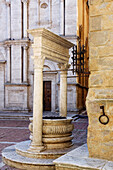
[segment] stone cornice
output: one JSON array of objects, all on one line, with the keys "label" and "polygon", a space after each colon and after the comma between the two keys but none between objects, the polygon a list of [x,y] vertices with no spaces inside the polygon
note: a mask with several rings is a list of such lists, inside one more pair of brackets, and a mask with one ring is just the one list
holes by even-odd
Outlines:
[{"label": "stone cornice", "polygon": [[3,43],[2,41],[2,45],[7,46],[15,45],[28,46],[33,42],[29,40],[5,40]]},{"label": "stone cornice", "polygon": [[38,57],[39,56],[43,56],[47,59],[58,63],[68,63],[70,55],[69,57],[69,49],[74,46],[74,44],[68,41],[53,33],[43,28],[37,28],[39,29],[28,30],[28,34],[29,32],[34,38],[34,42],[32,46],[33,47],[34,55],[34,56]]},{"label": "stone cornice", "polygon": [[53,33],[48,30],[43,28],[39,28],[39,29],[28,30],[28,34],[29,33],[34,36],[37,37],[35,36],[42,37],[43,37],[54,42],[59,44],[69,49],[70,48],[74,46],[74,44],[59,36]]}]

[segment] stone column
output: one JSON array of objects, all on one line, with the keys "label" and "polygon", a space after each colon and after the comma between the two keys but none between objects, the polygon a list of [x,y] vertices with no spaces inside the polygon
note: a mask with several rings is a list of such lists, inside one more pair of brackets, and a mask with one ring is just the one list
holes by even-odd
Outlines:
[{"label": "stone column", "polygon": [[28,63],[27,58],[27,54],[28,46],[24,46],[24,50],[23,59],[23,82],[27,82],[27,67]]},{"label": "stone column", "polygon": [[10,0],[6,0],[7,10],[7,39],[10,39],[11,37],[11,11],[10,4],[11,4]]},{"label": "stone column", "polygon": [[89,84],[89,90],[87,98],[87,110],[89,121],[88,132],[87,145],[88,143],[89,156],[92,157],[104,159],[111,160],[113,161],[113,12],[112,8],[113,4],[113,1],[106,1],[97,0],[99,1],[91,0],[90,3],[89,13],[90,15],[89,20],[90,24],[89,41],[89,68],[91,75],[90,73]]},{"label": "stone column", "polygon": [[64,0],[61,0],[60,5],[60,34],[63,35],[64,35]]},{"label": "stone column", "polygon": [[28,0],[22,0],[22,1],[24,5],[24,6],[23,9],[24,7],[23,13],[24,11],[23,17],[24,15],[24,22],[23,20],[24,26],[24,38],[27,38],[27,8]]},{"label": "stone column", "polygon": [[67,64],[58,64],[59,68],[61,69],[60,76],[60,104],[59,102],[60,110],[60,116],[65,117],[67,117],[67,71],[69,67],[69,64],[65,63]]},{"label": "stone column", "polygon": [[35,57],[34,60],[34,93],[33,110],[33,139],[31,144],[29,150],[33,152],[40,152],[44,150],[45,149],[42,142],[42,122],[43,106],[43,71],[44,57]]},{"label": "stone column", "polygon": [[7,46],[7,82],[11,82],[11,61],[10,50],[10,46]]}]

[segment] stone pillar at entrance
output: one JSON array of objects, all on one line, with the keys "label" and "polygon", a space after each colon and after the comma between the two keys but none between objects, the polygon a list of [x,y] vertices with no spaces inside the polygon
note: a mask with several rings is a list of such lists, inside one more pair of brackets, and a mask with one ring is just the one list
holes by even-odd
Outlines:
[{"label": "stone pillar at entrance", "polygon": [[94,0],[90,1],[90,9],[89,7],[90,12],[89,23],[90,21],[89,44],[89,67],[90,71],[89,86],[89,90],[87,98],[87,111],[89,119],[88,136],[87,142],[88,144],[89,156],[91,157],[104,159],[111,160],[113,161],[113,12],[112,8],[113,4],[113,1],[103,1],[99,0],[97,1]]},{"label": "stone pillar at entrance", "polygon": [[43,106],[43,71],[44,57],[40,56],[41,57],[37,57],[35,58],[34,56],[34,94],[33,111],[33,139],[30,146],[29,150],[33,152],[39,152],[44,150],[45,149],[42,142],[42,122]]},{"label": "stone pillar at entrance", "polygon": [[66,63],[67,64],[58,64],[59,68],[61,69],[60,78],[60,104],[59,102],[60,110],[60,116],[65,117],[67,117],[67,71],[70,65]]}]

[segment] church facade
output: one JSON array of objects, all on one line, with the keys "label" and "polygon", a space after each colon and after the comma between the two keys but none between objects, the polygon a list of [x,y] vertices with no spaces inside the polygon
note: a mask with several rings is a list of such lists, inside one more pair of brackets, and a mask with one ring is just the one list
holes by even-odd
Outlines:
[{"label": "church facade", "polygon": [[[26,112],[32,111],[33,107],[33,83],[34,79],[33,66],[33,62],[31,58],[33,54],[32,48],[31,46],[33,42],[33,37],[27,33],[26,29],[33,29],[42,27],[46,28],[55,33],[59,35],[76,44],[77,22],[77,0],[22,0],[1,0],[0,7],[1,14],[0,15],[0,51],[0,111],[3,112],[13,111]],[[58,65],[52,61],[46,60],[44,64],[43,85],[43,95],[44,111],[50,111],[54,112],[59,110],[59,101],[60,77]],[[77,109],[76,100],[76,80],[71,71],[68,72],[67,107],[67,111],[74,111]],[[70,57],[70,65],[72,61]],[[70,54],[71,56],[71,49]]]}]

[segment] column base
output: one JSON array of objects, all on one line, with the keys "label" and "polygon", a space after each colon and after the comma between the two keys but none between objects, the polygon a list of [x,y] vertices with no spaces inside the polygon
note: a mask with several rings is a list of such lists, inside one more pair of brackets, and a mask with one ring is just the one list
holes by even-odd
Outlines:
[{"label": "column base", "polygon": [[61,118],[62,117],[66,117],[65,118],[67,117],[67,113],[60,113]]},{"label": "column base", "polygon": [[28,150],[29,151],[35,153],[39,153],[45,150],[46,150],[46,146],[42,145],[44,144],[40,145],[31,144]]}]

